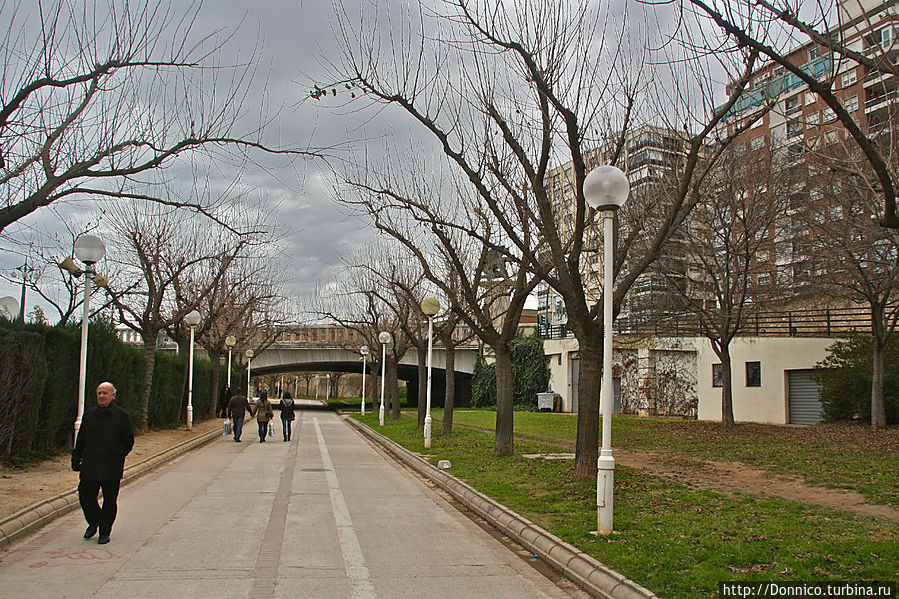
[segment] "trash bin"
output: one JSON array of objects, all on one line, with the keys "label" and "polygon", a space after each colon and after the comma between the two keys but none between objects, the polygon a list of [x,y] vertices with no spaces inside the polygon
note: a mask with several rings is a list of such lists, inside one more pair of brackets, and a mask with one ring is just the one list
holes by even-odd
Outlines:
[{"label": "trash bin", "polygon": [[552,411],[554,406],[554,393],[552,391],[544,393],[537,393],[537,405],[538,411]]}]

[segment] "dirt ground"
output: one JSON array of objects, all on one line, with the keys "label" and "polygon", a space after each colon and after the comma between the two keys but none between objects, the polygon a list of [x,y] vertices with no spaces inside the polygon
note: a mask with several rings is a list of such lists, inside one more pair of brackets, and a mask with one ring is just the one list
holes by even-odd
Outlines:
[{"label": "dirt ground", "polygon": [[[688,464],[670,462],[657,452],[629,451],[620,449],[615,452],[616,463],[645,469],[656,475],[675,480],[692,487],[721,492],[777,497],[789,500],[844,510],[867,516],[882,516],[899,523],[899,509],[886,505],[872,504],[861,495],[854,492],[809,485],[796,478],[777,475],[736,462],[719,462],[707,460]],[[70,460],[67,454],[54,459],[25,469],[10,469],[0,465],[0,520],[40,500],[71,490],[77,486],[78,474],[70,470]],[[136,438],[134,449],[125,464],[133,464],[200,434],[221,427],[222,419],[213,419],[197,423],[191,433],[183,429],[150,432]]]},{"label": "dirt ground", "polygon": [[[78,486],[78,473],[71,470],[71,461],[68,453],[34,466],[21,469],[8,468],[0,464],[0,520],[5,518],[30,505],[39,501],[72,490]],[[134,447],[126,460],[126,466],[139,462],[169,448],[214,429],[220,429],[222,425],[221,418],[197,422],[190,433],[183,428],[150,432],[136,437]]]}]

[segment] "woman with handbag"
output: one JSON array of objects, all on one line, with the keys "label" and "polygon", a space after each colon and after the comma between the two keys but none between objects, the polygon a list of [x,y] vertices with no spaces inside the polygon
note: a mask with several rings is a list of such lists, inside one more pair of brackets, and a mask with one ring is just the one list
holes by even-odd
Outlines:
[{"label": "woman with handbag", "polygon": [[280,410],[280,415],[282,423],[282,433],[283,441],[288,442],[291,440],[291,433],[292,423],[295,418],[295,403],[289,391],[285,391],[279,404]]},{"label": "woman with handbag", "polygon": [[259,399],[257,401],[256,414],[260,443],[263,443],[268,433],[268,426],[274,415],[273,410],[268,400],[267,392],[263,389],[260,393]]}]

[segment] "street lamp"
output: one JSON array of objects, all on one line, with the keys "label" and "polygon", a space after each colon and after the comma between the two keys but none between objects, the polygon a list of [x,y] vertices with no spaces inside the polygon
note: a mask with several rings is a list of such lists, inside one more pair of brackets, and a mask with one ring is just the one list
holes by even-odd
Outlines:
[{"label": "street lamp", "polygon": [[421,303],[422,312],[428,317],[428,339],[427,372],[426,413],[424,423],[424,444],[425,448],[431,448],[431,443],[432,422],[431,413],[431,392],[432,370],[432,347],[433,325],[433,317],[440,309],[440,303],[435,297],[427,297]]},{"label": "street lamp", "polygon": [[199,325],[201,320],[201,315],[197,310],[193,310],[184,316],[184,323],[190,327],[189,367],[188,388],[187,411],[187,430],[191,432],[192,428],[193,407],[192,402],[193,368],[195,327]]},{"label": "street lamp", "polygon": [[0,299],[0,315],[11,321],[15,318],[19,311],[19,305],[14,296],[6,296],[1,298]]},{"label": "street lamp", "polygon": [[379,425],[383,427],[385,416],[384,393],[385,385],[386,351],[386,346],[392,342],[392,337],[390,333],[385,331],[380,333],[378,337],[379,342],[382,344],[382,369],[381,378],[380,397],[379,420]]},{"label": "street lamp", "polygon": [[[79,431],[84,411],[84,401],[86,382],[87,349],[90,293],[90,285],[96,274],[93,266],[105,255],[105,245],[97,236],[86,234],[81,236],[75,241],[74,248],[75,256],[86,266],[83,271],[77,267],[71,257],[67,257],[59,266],[77,278],[84,273],[85,277],[81,339],[81,347],[79,371],[79,392],[78,396],[76,418],[74,426],[74,432],[76,440]],[[103,276],[101,282],[109,282]],[[101,281],[97,281],[99,287]]]},{"label": "street lamp", "polygon": [[360,349],[360,353],[363,358],[362,380],[361,403],[361,415],[364,416],[365,414],[365,384],[366,370],[367,356],[369,352],[369,346],[362,346]]},{"label": "street lamp", "polygon": [[225,343],[228,349],[228,366],[227,383],[230,390],[231,384],[231,371],[232,349],[236,342],[236,336],[226,336]]},{"label": "street lamp", "polygon": [[612,392],[612,302],[614,274],[613,240],[615,211],[622,206],[628,197],[630,188],[627,176],[617,167],[605,165],[592,170],[585,178],[583,185],[585,200],[592,208],[602,211],[604,247],[603,270],[603,307],[604,317],[603,366],[600,407],[602,415],[602,447],[597,463],[597,530],[600,535],[610,535],[613,529],[614,473],[615,464],[611,448]]},{"label": "street lamp", "polygon": [[326,401],[330,401],[330,373],[326,373]]},{"label": "street lamp", "polygon": [[247,373],[248,381],[247,390],[247,394],[250,400],[252,399],[251,378],[251,362],[255,352],[251,349],[246,349],[245,355],[248,361],[247,366]]}]

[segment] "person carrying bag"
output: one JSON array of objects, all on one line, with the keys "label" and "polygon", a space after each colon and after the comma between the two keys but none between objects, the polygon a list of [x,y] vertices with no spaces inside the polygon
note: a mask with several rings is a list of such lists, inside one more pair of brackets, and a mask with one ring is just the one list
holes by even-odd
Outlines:
[{"label": "person carrying bag", "polygon": [[295,417],[295,403],[290,392],[286,390],[280,402],[280,415],[282,423],[282,436],[284,442],[288,442],[291,440],[292,424]]},{"label": "person carrying bag", "polygon": [[266,390],[262,390],[256,406],[256,420],[257,420],[260,443],[263,443],[268,433],[269,424],[272,420],[274,415],[273,410],[268,400],[267,394]]}]

